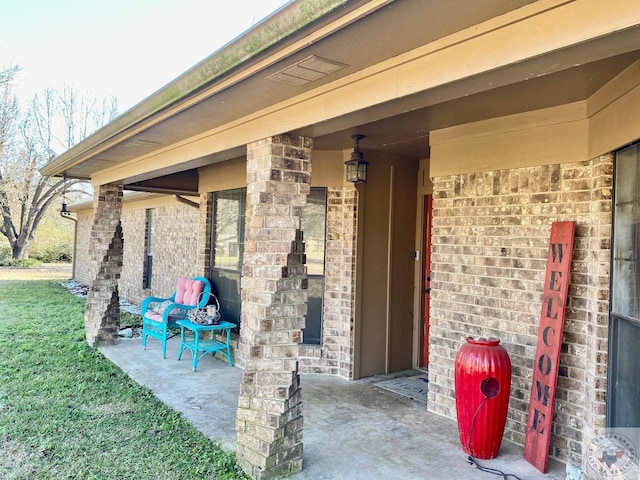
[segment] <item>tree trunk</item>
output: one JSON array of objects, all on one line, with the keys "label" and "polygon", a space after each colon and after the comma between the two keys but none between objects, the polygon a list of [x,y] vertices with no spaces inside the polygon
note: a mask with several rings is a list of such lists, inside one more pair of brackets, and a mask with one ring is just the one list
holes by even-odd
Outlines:
[{"label": "tree trunk", "polygon": [[28,258],[29,254],[29,250],[27,245],[20,241],[16,241],[12,246],[12,259],[24,259]]}]

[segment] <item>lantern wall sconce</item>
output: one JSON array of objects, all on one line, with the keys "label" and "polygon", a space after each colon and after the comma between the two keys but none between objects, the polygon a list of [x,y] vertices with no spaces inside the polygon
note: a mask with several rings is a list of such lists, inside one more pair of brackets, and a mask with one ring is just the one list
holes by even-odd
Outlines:
[{"label": "lantern wall sconce", "polygon": [[67,189],[67,181],[66,176],[63,176],[62,195],[62,201],[60,213],[61,217],[63,218],[72,220],[77,223],[77,218],[74,218],[73,213],[68,210],[67,197],[66,199]]},{"label": "lantern wall sconce", "polygon": [[67,184],[66,173],[62,178],[62,197],[61,212],[59,212],[63,215],[68,214],[70,213],[67,208],[66,190]]},{"label": "lantern wall sconce", "polygon": [[353,183],[362,183],[367,181],[367,170],[368,162],[364,160],[363,154],[359,149],[359,141],[366,137],[363,135],[352,135],[352,137],[355,141],[355,147],[350,159],[345,163],[346,167],[346,180]]}]

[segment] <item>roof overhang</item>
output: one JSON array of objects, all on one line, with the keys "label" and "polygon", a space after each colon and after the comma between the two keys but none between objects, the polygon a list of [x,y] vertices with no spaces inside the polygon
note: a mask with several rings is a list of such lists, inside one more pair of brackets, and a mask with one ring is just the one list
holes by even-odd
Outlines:
[{"label": "roof overhang", "polygon": [[614,9],[597,0],[487,0],[483,2],[423,0],[317,1],[318,9],[305,14],[306,1],[292,2],[137,106],[45,166],[42,174],[91,179],[96,183],[120,183],[141,189],[160,188],[161,179],[197,182],[198,167],[244,156],[249,142],[275,134],[293,133],[314,137],[314,149],[351,149],[353,133],[367,134],[367,149],[383,150],[413,158],[428,157],[428,134],[434,129],[584,100],[640,58],[640,6],[636,0],[618,0]]},{"label": "roof overhang", "polygon": [[[247,76],[254,74],[267,64],[286,54],[282,52],[273,59],[269,53],[276,45],[281,46],[289,39],[301,35],[300,31],[322,18],[344,7],[348,0],[320,0],[312,4],[292,1],[204,60],[108,124],[51,161],[41,169],[43,175],[53,176],[65,173],[68,178],[91,179],[91,174],[103,167],[96,159],[96,155],[115,146],[125,144],[130,153],[121,157],[130,157],[137,152],[144,151],[163,145],[162,141],[144,140],[135,136],[168,118],[174,118],[205,99],[230,88]],[[388,0],[379,0],[380,4],[388,3]],[[263,63],[256,65],[262,59]]]}]

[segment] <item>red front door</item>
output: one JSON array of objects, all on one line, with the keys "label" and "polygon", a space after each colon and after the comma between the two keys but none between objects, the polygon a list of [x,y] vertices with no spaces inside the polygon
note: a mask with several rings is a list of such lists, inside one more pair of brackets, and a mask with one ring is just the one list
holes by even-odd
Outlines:
[{"label": "red front door", "polygon": [[425,195],[423,203],[423,212],[424,218],[422,236],[422,272],[423,280],[422,284],[424,289],[422,297],[422,321],[421,342],[422,346],[421,353],[421,365],[428,368],[429,350],[429,336],[430,286],[430,263],[431,241],[432,211],[432,195]]}]

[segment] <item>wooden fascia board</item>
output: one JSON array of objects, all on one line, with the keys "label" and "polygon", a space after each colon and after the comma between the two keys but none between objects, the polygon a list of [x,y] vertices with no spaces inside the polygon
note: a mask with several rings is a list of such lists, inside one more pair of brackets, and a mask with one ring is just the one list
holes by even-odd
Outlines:
[{"label": "wooden fascia board", "polygon": [[640,118],[637,113],[640,102],[640,60],[632,65],[592,96],[588,102],[589,128],[588,142],[589,158],[593,158],[613,151],[640,138]]},{"label": "wooden fascia board", "polygon": [[470,138],[464,141],[440,144],[432,147],[429,174],[431,178],[474,172],[482,172],[564,163],[584,161],[587,157],[588,120],[584,119],[560,124],[551,124],[517,131],[496,133],[495,135]]},{"label": "wooden fascia board", "polygon": [[516,114],[503,117],[489,119],[437,130],[430,133],[430,147],[457,142],[500,134],[508,134],[523,130],[528,130],[586,120],[587,103],[583,101],[569,104]]},{"label": "wooden fascia board", "polygon": [[[122,196],[123,209],[130,209],[134,204],[136,209],[145,208],[151,208],[161,206],[176,205],[180,203],[174,199],[173,195],[145,192],[127,192]],[[69,211],[76,213],[84,211],[90,211],[92,215],[95,207],[94,202],[95,199],[69,205],[68,207]]]},{"label": "wooden fascia board", "polygon": [[586,116],[587,102],[582,101],[569,104],[456,126],[431,132],[430,138],[431,156],[429,167],[429,178],[434,178],[464,173],[490,171],[506,168],[514,168],[584,160],[587,154],[588,120]]},{"label": "wooden fascia board", "polygon": [[614,79],[599,90],[589,99],[587,116],[592,117],[604,109],[619,98],[625,95],[638,86],[640,75],[640,60],[634,63],[622,72]]},{"label": "wooden fascia board", "polygon": [[[251,141],[336,118],[374,105],[395,100],[523,62],[607,36],[612,33],[636,27],[640,24],[640,3],[635,0],[616,0],[616,8],[599,0],[578,0],[574,1],[540,0],[519,9],[456,33],[301,95],[170,146],[102,171],[95,175],[94,182],[102,184],[145,173],[244,145]],[[487,84],[486,89],[494,88]]]}]

